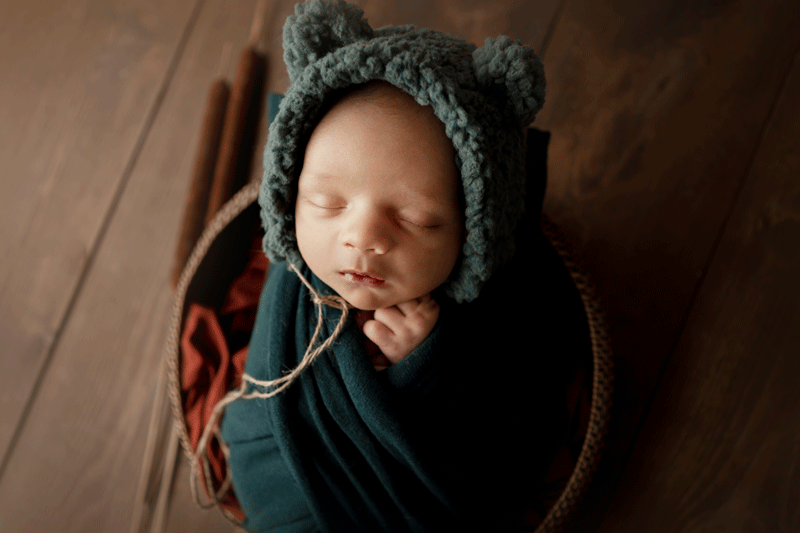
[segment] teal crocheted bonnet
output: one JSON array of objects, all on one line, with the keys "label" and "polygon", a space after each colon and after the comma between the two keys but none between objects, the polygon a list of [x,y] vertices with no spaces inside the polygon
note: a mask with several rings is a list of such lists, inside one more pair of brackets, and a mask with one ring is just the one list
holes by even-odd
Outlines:
[{"label": "teal crocheted bonnet", "polygon": [[332,92],[375,80],[384,80],[413,96],[420,105],[430,105],[456,148],[456,163],[460,173],[465,210],[465,240],[459,260],[444,287],[447,294],[459,302],[469,302],[478,296],[481,286],[514,254],[514,229],[524,210],[525,182],[525,132],[543,103],[545,82],[542,65],[530,47],[504,36],[487,40],[481,47],[436,31],[408,26],[371,28],[359,7],[340,0],[309,0],[296,6],[295,13],[286,20],[283,33],[284,58],[291,82],[271,127],[264,153],[264,173],[259,199],[265,232],[264,249],[271,262],[288,261],[299,267],[304,264],[298,249],[294,227],[296,184],[306,143]]}]

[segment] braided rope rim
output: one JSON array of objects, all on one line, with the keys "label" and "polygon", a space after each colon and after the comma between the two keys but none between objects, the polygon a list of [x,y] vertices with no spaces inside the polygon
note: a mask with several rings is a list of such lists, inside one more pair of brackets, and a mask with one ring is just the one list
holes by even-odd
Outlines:
[{"label": "braided rope rim", "polygon": [[552,220],[542,213],[542,231],[556,250],[569,271],[575,285],[581,296],[589,328],[593,359],[592,399],[589,423],[583,445],[571,477],[560,495],[534,533],[552,533],[561,531],[575,511],[586,491],[598,466],[608,429],[613,387],[613,362],[605,322],[593,288],[588,279],[583,273],[568,242]]},{"label": "braided rope rim", "polygon": [[[593,359],[592,403],[587,433],[575,467],[566,486],[543,520],[536,529],[534,533],[554,533],[561,530],[570,516],[574,513],[596,470],[607,432],[613,386],[613,372],[612,359],[605,322],[591,285],[580,269],[569,244],[549,217],[542,214],[542,230],[556,250],[567,268],[581,296],[589,328]],[[165,363],[168,380],[168,391],[172,406],[174,430],[178,432],[184,453],[191,462],[195,458],[184,416],[180,388],[180,338],[186,294],[191,281],[215,239],[221,234],[225,227],[257,200],[260,185],[257,181],[246,186],[224,205],[208,224],[194,248],[182,272],[176,289],[165,349]],[[214,507],[215,503],[204,503],[195,495],[196,504],[203,508]],[[232,516],[223,511],[223,515],[234,524],[240,525]]]},{"label": "braided rope rim", "polygon": [[[194,248],[182,272],[176,289],[167,337],[165,352],[165,364],[168,377],[168,389],[173,415],[174,430],[178,432],[184,453],[190,462],[194,461],[194,455],[184,415],[181,397],[180,370],[180,339],[186,295],[191,282],[212,244],[225,228],[231,222],[257,200],[260,186],[260,182],[256,181],[248,184],[227,201],[205,228]],[[193,494],[196,503],[199,507],[207,509],[215,506],[215,504],[202,502],[198,494]],[[226,518],[237,526],[241,524],[220,508]]]}]

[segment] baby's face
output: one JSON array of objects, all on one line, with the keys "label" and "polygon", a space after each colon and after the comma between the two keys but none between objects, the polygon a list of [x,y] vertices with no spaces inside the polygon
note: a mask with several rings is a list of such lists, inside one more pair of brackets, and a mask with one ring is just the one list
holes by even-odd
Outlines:
[{"label": "baby's face", "polygon": [[372,310],[392,306],[427,294],[447,280],[459,255],[463,237],[463,216],[459,203],[459,181],[454,148],[444,132],[444,127],[429,108],[424,108],[399,90],[381,86],[369,98],[345,97],[325,115],[313,132],[306,149],[295,209],[297,239],[300,252],[312,272],[357,309]]}]

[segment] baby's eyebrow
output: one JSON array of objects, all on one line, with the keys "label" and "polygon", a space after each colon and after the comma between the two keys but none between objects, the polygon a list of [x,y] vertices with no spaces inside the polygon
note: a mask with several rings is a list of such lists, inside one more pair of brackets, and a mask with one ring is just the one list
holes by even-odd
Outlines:
[{"label": "baby's eyebrow", "polygon": [[[403,203],[405,207],[412,207],[422,211],[426,211],[433,215],[446,211],[450,206],[441,196],[433,192],[424,190],[417,190],[410,188],[400,192],[407,194],[407,200]],[[335,174],[322,170],[301,173],[302,180],[298,180],[298,189],[301,182],[303,189],[309,189],[313,190],[322,189],[326,189],[333,185],[344,184],[347,180]]]},{"label": "baby's eyebrow", "polygon": [[305,186],[327,185],[328,184],[339,181],[338,177],[329,173],[323,172],[301,172],[301,176],[302,180],[298,178],[298,187],[301,182]]},{"label": "baby's eyebrow", "polygon": [[439,194],[430,191],[420,190],[415,191],[411,190],[409,192],[415,204],[421,208],[438,210],[445,209],[449,206],[448,202]]}]

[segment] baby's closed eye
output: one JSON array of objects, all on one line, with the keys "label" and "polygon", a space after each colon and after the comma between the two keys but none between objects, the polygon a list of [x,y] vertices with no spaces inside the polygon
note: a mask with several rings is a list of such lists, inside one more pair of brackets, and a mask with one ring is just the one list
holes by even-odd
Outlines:
[{"label": "baby's closed eye", "polygon": [[426,213],[404,212],[401,212],[396,215],[398,219],[404,222],[417,227],[427,229],[432,229],[442,226],[441,222],[434,216]]},{"label": "baby's closed eye", "polygon": [[338,210],[343,209],[347,206],[347,202],[340,198],[334,196],[322,195],[308,195],[300,198],[313,207],[326,210]]}]

